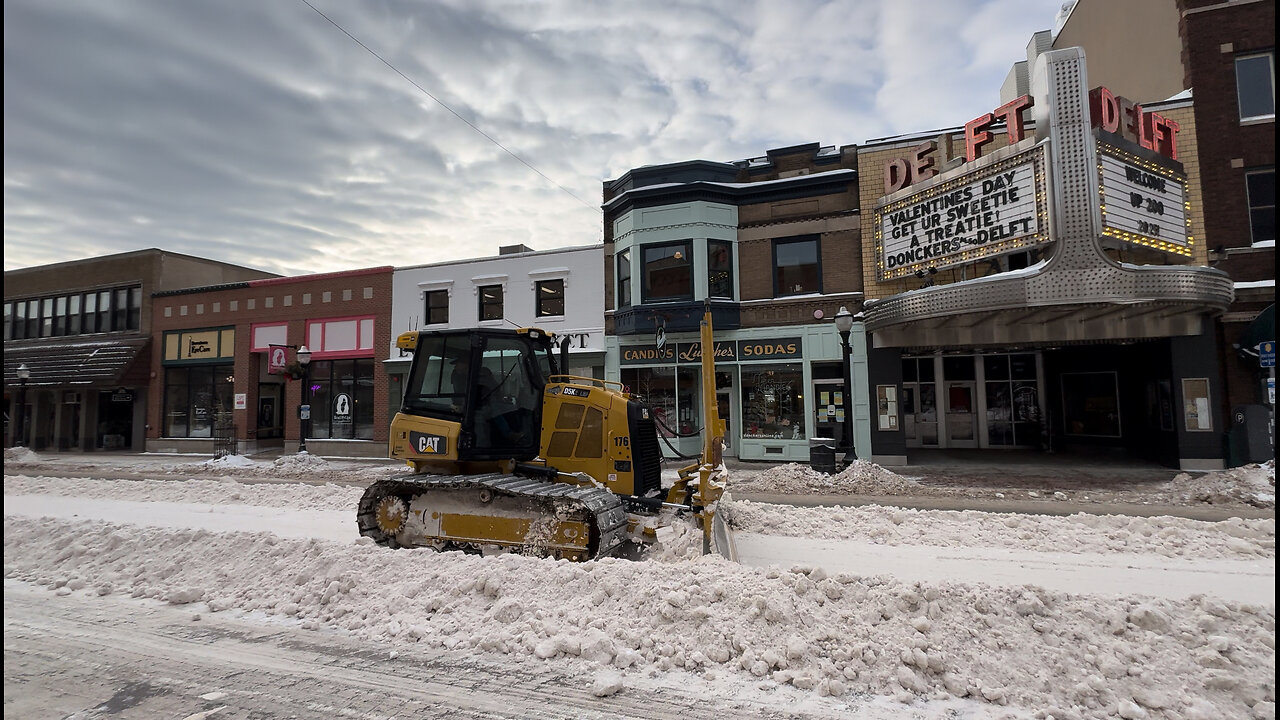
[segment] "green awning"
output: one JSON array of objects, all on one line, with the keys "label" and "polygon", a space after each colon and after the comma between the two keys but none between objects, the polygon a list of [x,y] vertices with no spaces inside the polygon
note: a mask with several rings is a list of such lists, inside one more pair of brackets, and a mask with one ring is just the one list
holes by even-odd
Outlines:
[{"label": "green awning", "polygon": [[1257,317],[1250,323],[1242,334],[1239,343],[1240,349],[1253,355],[1257,355],[1259,343],[1266,341],[1275,341],[1274,318],[1274,303],[1259,313]]}]

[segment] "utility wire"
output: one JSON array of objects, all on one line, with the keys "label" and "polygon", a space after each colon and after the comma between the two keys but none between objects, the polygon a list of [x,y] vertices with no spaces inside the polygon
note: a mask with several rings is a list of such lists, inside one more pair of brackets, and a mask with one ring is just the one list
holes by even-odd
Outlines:
[{"label": "utility wire", "polygon": [[365,50],[420,91],[496,146],[540,176],[585,206],[601,213],[600,207],[587,203],[567,188],[548,176],[461,115],[445,103],[405,74],[313,5],[307,0],[299,0]]}]

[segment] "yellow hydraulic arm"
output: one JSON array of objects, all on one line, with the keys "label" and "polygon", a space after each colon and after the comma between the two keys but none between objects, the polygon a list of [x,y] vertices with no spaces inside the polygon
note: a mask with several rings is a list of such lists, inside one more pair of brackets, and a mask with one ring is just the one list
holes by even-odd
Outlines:
[{"label": "yellow hydraulic arm", "polygon": [[704,419],[703,446],[699,463],[679,469],[680,480],[673,486],[668,496],[668,502],[681,502],[687,494],[689,483],[697,479],[691,505],[701,508],[699,512],[703,533],[703,552],[707,555],[710,551],[712,528],[718,502],[724,491],[728,473],[723,464],[723,455],[725,423],[719,416],[716,395],[713,330],[710,301],[704,303],[704,315],[700,324],[702,413]]}]

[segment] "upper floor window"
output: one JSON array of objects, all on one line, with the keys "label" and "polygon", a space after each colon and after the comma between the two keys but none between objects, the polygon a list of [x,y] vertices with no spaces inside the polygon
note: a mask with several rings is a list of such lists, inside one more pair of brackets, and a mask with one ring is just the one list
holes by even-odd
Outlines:
[{"label": "upper floor window", "polygon": [[708,296],[714,298],[733,298],[734,288],[732,243],[725,241],[708,241]]},{"label": "upper floor window", "polygon": [[479,320],[500,320],[504,318],[503,305],[503,285],[487,285],[478,288],[479,298]]},{"label": "upper floor window", "polygon": [[424,315],[426,324],[443,324],[449,322],[449,290],[437,290],[425,292]]},{"label": "upper floor window", "polygon": [[136,331],[141,329],[142,291],[141,285],[82,293],[74,293],[6,302],[6,320],[4,340],[71,336],[94,333]]},{"label": "upper floor window", "polygon": [[643,247],[643,266],[644,298],[646,302],[654,302],[693,299],[691,244],[688,240],[677,243]]},{"label": "upper floor window", "polygon": [[1252,171],[1246,174],[1247,191],[1250,213],[1251,238],[1253,244],[1275,240],[1275,213],[1276,193],[1274,179],[1274,168],[1264,170]]},{"label": "upper floor window", "polygon": [[1274,119],[1274,52],[1262,53],[1237,57],[1235,62],[1238,100],[1241,120]]},{"label": "upper floor window", "polygon": [[773,245],[775,274],[774,290],[775,296],[782,296],[822,292],[820,258],[820,243],[818,235],[810,235],[775,240]]},{"label": "upper floor window", "polygon": [[631,306],[631,296],[632,283],[631,276],[631,249],[621,251],[617,255],[618,296],[616,306],[620,308]]},{"label": "upper floor window", "polygon": [[536,298],[536,317],[563,316],[565,312],[565,288],[563,279],[538,281],[535,286]]}]

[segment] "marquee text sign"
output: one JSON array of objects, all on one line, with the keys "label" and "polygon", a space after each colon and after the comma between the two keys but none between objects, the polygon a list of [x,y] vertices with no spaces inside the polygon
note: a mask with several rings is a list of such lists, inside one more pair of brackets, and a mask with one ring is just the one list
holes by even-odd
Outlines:
[{"label": "marquee text sign", "polygon": [[[797,337],[772,339],[715,342],[715,362],[729,362],[790,359],[803,358],[802,338]],[[653,345],[624,346],[620,348],[620,365],[686,364],[701,362],[701,343],[669,343],[662,350]]]},{"label": "marquee text sign", "polygon": [[1181,174],[1145,159],[1100,142],[1098,155],[1102,206],[1103,235],[1120,242],[1148,247],[1188,257],[1192,254],[1192,240],[1189,234],[1185,177]]},{"label": "marquee text sign", "polygon": [[1045,187],[1044,146],[1038,146],[972,172],[943,179],[918,193],[888,203],[875,210],[875,227],[880,279],[885,280],[905,276],[927,268],[940,269],[1048,242]]}]

